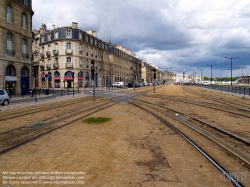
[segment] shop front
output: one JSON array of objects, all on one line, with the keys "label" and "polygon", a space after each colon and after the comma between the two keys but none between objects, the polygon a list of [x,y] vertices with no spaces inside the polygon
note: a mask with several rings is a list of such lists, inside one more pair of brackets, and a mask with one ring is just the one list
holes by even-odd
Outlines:
[{"label": "shop front", "polygon": [[78,87],[83,87],[83,73],[80,71],[78,74]]},{"label": "shop front", "polygon": [[64,76],[64,88],[74,88],[74,85],[73,72],[69,71],[67,71]]},{"label": "shop front", "polygon": [[60,88],[61,87],[60,82],[60,74],[57,70],[54,74],[54,76],[55,88]]},{"label": "shop front", "polygon": [[10,93],[8,94],[15,95],[16,93],[17,78],[15,68],[13,65],[8,65],[5,70],[5,89]]}]

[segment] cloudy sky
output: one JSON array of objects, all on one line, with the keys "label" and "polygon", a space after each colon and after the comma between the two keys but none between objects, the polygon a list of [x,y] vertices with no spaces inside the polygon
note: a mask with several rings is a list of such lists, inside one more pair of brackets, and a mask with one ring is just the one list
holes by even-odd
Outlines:
[{"label": "cloudy sky", "polygon": [[33,29],[39,29],[42,23],[46,24],[48,29],[51,29],[51,25],[62,26],[71,26],[72,22],[78,22],[78,28],[85,31],[91,29],[97,31],[97,37],[109,40],[114,44],[121,45],[129,49],[137,55],[141,59],[145,59],[155,65],[160,69],[166,69],[170,66],[173,71],[177,73],[182,73],[184,68],[189,75],[195,73],[200,75],[202,70],[203,75],[211,77],[211,65],[215,65],[212,70],[213,77],[231,77],[231,60],[223,57],[240,57],[237,59],[233,59],[233,76],[241,76],[243,71],[243,75],[250,74],[250,0],[126,0],[52,0],[33,0]]}]

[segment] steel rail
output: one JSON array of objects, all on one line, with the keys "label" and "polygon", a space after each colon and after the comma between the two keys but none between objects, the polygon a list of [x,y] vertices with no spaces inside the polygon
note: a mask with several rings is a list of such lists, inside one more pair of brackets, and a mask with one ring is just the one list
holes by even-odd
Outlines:
[{"label": "steel rail", "polygon": [[[164,108],[170,110],[174,112],[188,117],[204,124],[221,132],[227,135],[231,136],[236,139],[248,145],[250,145],[250,141],[249,141],[234,134],[225,130],[215,126],[204,121],[197,118],[193,117],[189,115],[176,110],[172,109],[171,108],[159,105],[156,106],[158,106],[162,108]],[[157,105],[156,104],[148,102],[148,101],[139,100],[137,101],[143,102],[154,105]]]},{"label": "steel rail", "polygon": [[207,153],[200,147],[183,133],[171,124],[159,116],[149,110],[134,103],[129,103],[131,104],[138,107],[147,112],[151,114],[161,121],[165,124],[167,125],[180,135],[186,140],[193,146],[205,157],[220,171],[236,186],[239,187],[243,187],[243,184],[242,184],[233,177],[235,176],[233,176],[215,160]]}]

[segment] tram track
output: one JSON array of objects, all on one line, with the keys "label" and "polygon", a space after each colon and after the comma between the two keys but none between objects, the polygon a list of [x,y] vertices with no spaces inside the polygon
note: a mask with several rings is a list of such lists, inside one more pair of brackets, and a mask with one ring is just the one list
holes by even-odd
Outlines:
[{"label": "tram track", "polygon": [[0,133],[0,155],[4,154],[12,150],[32,141],[36,139],[52,132],[58,129],[66,126],[72,123],[90,115],[105,109],[123,101],[125,101],[143,94],[148,91],[144,91],[144,92],[126,96],[111,97],[110,99],[102,103],[98,103],[89,107],[84,106],[80,109],[78,108],[74,110],[61,113],[55,116],[53,116],[34,122],[31,124],[27,124],[20,127],[11,129]]},{"label": "tram track", "polygon": [[[202,148],[197,144],[197,138],[196,141],[193,140],[186,135],[179,129],[173,124],[169,123],[166,119],[166,115],[165,117],[162,117],[162,115],[158,115],[154,110],[158,111],[156,112],[164,113],[165,116],[166,114],[166,112],[160,111],[157,109],[152,109],[152,107],[148,108],[148,106],[142,106],[142,104],[136,101],[131,102],[129,103],[151,114],[168,126],[176,132],[186,140],[194,147],[204,156],[220,171],[236,186],[243,186],[243,184],[242,184],[238,181],[231,175],[229,173],[225,168],[214,159]],[[210,137],[211,137],[209,133],[205,133],[207,134],[203,134],[203,136]],[[177,120],[179,121],[183,123],[183,121],[181,120]],[[248,159],[247,157],[249,165],[249,156]],[[172,117],[171,114],[170,116]],[[184,124],[186,125],[185,122]],[[194,137],[193,139],[195,139]]]},{"label": "tram track", "polygon": [[[4,113],[0,113],[0,121],[3,121],[8,119],[12,119],[18,117],[27,116],[25,115],[33,114],[39,112],[50,110],[52,110],[63,107],[71,105],[78,104],[84,102],[89,101],[93,98],[88,97],[83,99],[74,99],[71,101],[67,101],[63,103],[59,102],[52,102],[54,103],[50,105],[46,104],[33,106],[26,109],[19,109],[11,110],[7,112],[5,111]],[[99,97],[95,98],[97,99],[101,98]]]},{"label": "tram track", "polygon": [[[166,100],[170,100],[176,102],[180,102],[194,105],[199,106],[206,108],[210,108],[210,109],[222,111],[228,113],[235,115],[244,117],[249,118],[250,118],[250,110],[226,105],[224,104],[212,103],[200,101],[194,100],[188,99],[190,100],[184,99],[178,99],[168,98],[160,96],[154,96],[154,98],[164,99],[166,102]],[[144,96],[147,97],[153,97],[151,96]]]},{"label": "tram track", "polygon": [[249,149],[250,141],[234,134],[221,128],[215,126],[197,118],[191,116],[183,113],[179,111],[171,109],[171,108],[144,101],[138,100],[142,106],[143,105],[144,105],[160,112],[168,116],[177,120],[203,135],[210,139],[242,160],[250,166],[250,156],[249,158],[250,153]]}]

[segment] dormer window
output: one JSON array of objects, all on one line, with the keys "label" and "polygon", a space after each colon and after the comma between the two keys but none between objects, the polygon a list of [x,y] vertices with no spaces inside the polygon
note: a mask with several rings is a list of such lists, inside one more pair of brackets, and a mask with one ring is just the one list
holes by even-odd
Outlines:
[{"label": "dormer window", "polygon": [[53,31],[55,32],[55,39],[59,38],[58,37],[58,31],[57,30]]},{"label": "dormer window", "polygon": [[45,42],[44,41],[44,35],[42,35],[41,38],[41,43]]},{"label": "dormer window", "polygon": [[82,32],[79,32],[79,39],[82,40]]},{"label": "dormer window", "polygon": [[69,38],[71,37],[71,30],[67,30],[66,33],[66,37]]},{"label": "dormer window", "polygon": [[48,36],[48,41],[52,40],[51,39],[51,35],[49,31]]}]

